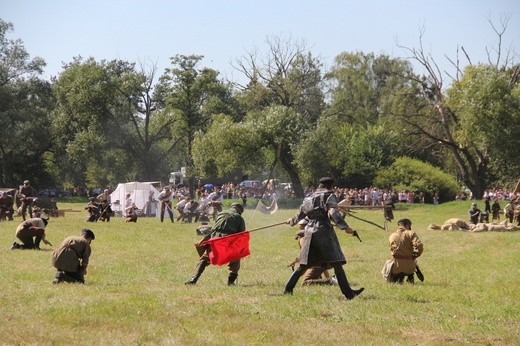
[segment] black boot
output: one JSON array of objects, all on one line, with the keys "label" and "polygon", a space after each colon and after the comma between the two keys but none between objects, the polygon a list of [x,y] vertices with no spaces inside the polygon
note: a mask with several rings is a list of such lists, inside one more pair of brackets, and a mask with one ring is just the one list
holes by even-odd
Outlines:
[{"label": "black boot", "polygon": [[235,280],[237,279],[238,275],[237,273],[230,273],[228,279],[228,286],[230,286],[235,285]]},{"label": "black boot", "polygon": [[195,275],[191,277],[188,281],[185,282],[186,285],[192,285],[196,284],[196,283],[204,271],[207,265],[208,265],[207,261],[200,261],[196,269],[197,269]]},{"label": "black boot", "polygon": [[336,265],[338,266],[334,266],[335,274],[338,281],[338,285],[339,285],[341,290],[345,297],[349,300],[353,299],[364,291],[364,287],[357,290],[353,290],[350,286],[346,274],[343,269],[342,265]]},{"label": "black boot", "polygon": [[293,272],[293,273],[290,278],[286,285],[284,290],[284,294],[288,294],[292,295],[293,294],[293,290],[302,274],[305,272],[306,267],[301,265]]},{"label": "black boot", "polygon": [[65,281],[65,274],[61,271],[59,271],[55,274],[55,278],[52,282],[53,284],[57,284],[62,282]]}]

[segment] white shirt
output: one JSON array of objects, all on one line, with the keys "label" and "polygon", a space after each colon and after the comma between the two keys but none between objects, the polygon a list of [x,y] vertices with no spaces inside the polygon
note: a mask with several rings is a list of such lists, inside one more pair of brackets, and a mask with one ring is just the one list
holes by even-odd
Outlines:
[{"label": "white shirt", "polygon": [[173,192],[172,194],[170,190],[168,193],[166,191],[162,191],[158,196],[158,199],[162,202],[169,202],[171,201],[173,197]]}]

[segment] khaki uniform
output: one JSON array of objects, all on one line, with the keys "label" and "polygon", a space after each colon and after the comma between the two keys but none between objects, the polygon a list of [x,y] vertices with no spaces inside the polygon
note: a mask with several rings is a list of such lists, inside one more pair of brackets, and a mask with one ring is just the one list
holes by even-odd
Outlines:
[{"label": "khaki uniform", "polygon": [[407,230],[403,227],[401,225],[395,232],[390,235],[389,240],[390,249],[394,262],[391,272],[391,275],[395,277],[400,274],[407,275],[414,275],[416,268],[416,263],[415,258],[423,254],[423,245],[416,234],[416,233],[411,230]]},{"label": "khaki uniform", "polygon": [[33,217],[33,204],[34,200],[33,199],[35,196],[35,192],[33,188],[28,185],[24,185],[20,187],[19,192],[20,199],[22,204],[21,205],[21,213],[23,220],[26,220],[26,216],[27,212],[28,211],[30,219],[31,218]]},{"label": "khaki uniform", "polygon": [[39,246],[42,239],[45,239],[45,228],[46,226],[44,222],[41,218],[31,218],[19,224],[16,230],[16,236],[23,244],[23,248],[28,249],[32,249],[34,248],[39,249]]},{"label": "khaki uniform", "polygon": [[79,236],[71,236],[66,238],[52,254],[52,264],[57,270],[75,279],[75,281],[84,282],[84,271],[88,265],[91,253],[91,249],[89,241],[83,237]]},{"label": "khaki uniform", "polygon": [[[311,266],[304,272],[303,277],[302,285],[310,285],[317,284],[319,285],[332,284],[331,277],[326,267],[320,266]],[[296,239],[298,242],[300,250],[304,242],[304,230],[297,232]],[[295,264],[299,262],[299,257],[295,262]]]}]

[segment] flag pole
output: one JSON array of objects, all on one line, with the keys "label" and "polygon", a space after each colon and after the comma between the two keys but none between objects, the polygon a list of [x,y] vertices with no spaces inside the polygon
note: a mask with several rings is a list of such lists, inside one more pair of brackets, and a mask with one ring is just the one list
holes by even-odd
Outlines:
[{"label": "flag pole", "polygon": [[284,224],[286,224],[286,221],[282,221],[284,222],[281,222],[265,226],[256,228],[255,229],[247,230],[247,232],[251,232],[256,231],[263,229],[272,227]]}]

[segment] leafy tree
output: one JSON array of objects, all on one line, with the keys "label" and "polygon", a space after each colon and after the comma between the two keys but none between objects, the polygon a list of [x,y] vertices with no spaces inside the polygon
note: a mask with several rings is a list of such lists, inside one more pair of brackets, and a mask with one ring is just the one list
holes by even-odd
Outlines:
[{"label": "leafy tree", "polygon": [[[252,120],[249,125],[254,127],[262,139],[257,151],[265,151],[264,156],[265,160],[263,168],[281,166],[284,172],[290,179],[297,197],[303,197],[303,188],[299,171],[295,159],[294,150],[315,127],[325,105],[324,99],[321,69],[322,63],[310,53],[303,42],[282,39],[275,37],[267,40],[268,52],[263,58],[255,52],[248,52],[247,57],[237,60],[234,66],[247,77],[249,82],[246,86],[240,86],[241,90],[237,96],[243,108],[248,111],[247,119],[258,119],[258,126]],[[291,123],[291,128],[283,129],[278,129],[273,126],[280,126],[284,123]],[[241,162],[240,166],[247,166],[248,162]],[[285,116],[289,118],[285,120],[278,118]],[[283,138],[278,135],[283,132]],[[261,129],[259,125],[266,128]]]},{"label": "leafy tree", "polygon": [[[497,119],[507,117],[503,113],[505,108],[510,109],[518,101],[514,100],[508,100],[501,106],[486,110],[484,104],[496,106],[498,102],[490,102],[492,98],[505,100],[515,95],[518,82],[518,68],[511,66],[512,60],[511,55],[503,53],[501,45],[502,39],[507,27],[507,19],[503,19],[501,28],[497,30],[492,23],[493,28],[497,34],[499,43],[496,53],[496,61],[488,54],[489,64],[488,68],[496,70],[491,74],[487,68],[471,67],[471,60],[462,47],[470,66],[463,71],[459,66],[459,58],[454,64],[456,74],[453,85],[449,88],[447,97],[444,88],[443,75],[432,57],[423,50],[422,43],[422,34],[419,48],[412,48],[402,47],[411,54],[411,58],[423,67],[426,72],[424,76],[408,76],[418,86],[416,94],[423,99],[424,108],[412,107],[404,107],[404,112],[394,114],[408,126],[410,135],[419,136],[434,146],[445,148],[451,155],[458,177],[463,184],[468,187],[474,196],[482,196],[489,184],[491,176],[489,170],[491,159],[489,148],[483,146],[483,136],[496,136],[496,133],[488,132],[475,133],[477,120],[484,114]],[[509,130],[502,133],[501,140],[505,142],[514,141],[514,137],[508,136],[513,133]],[[485,84],[484,89],[470,81],[481,79],[476,75],[481,75]],[[508,87],[504,88],[502,73],[509,75],[504,79],[509,80]],[[471,90],[478,93],[469,95]],[[468,131],[473,131],[473,135],[468,135]],[[486,138],[485,143],[493,141]],[[517,119],[515,114],[512,119]],[[495,80],[485,80],[490,78]]]},{"label": "leafy tree", "polygon": [[403,77],[412,71],[410,63],[401,59],[392,59],[385,55],[376,56],[372,53],[366,54],[361,52],[353,53],[344,52],[335,57],[335,62],[331,69],[326,73],[325,78],[330,85],[331,104],[326,114],[335,116],[339,121],[364,126],[368,124],[375,124],[386,113],[395,94],[409,86],[409,81]]},{"label": "leafy tree", "polygon": [[226,114],[231,116],[236,120],[240,120],[240,114],[237,110],[238,106],[232,95],[230,86],[218,79],[218,72],[212,69],[206,68],[198,69],[197,64],[202,60],[203,56],[193,55],[187,56],[177,55],[171,59],[173,67],[167,69],[160,79],[161,84],[158,88],[158,92],[165,101],[167,116],[175,121],[172,130],[172,141],[166,151],[171,152],[176,151],[181,153],[179,165],[186,166],[191,195],[195,174],[193,155],[193,145],[196,133],[205,131],[211,123],[212,118],[217,114]]},{"label": "leafy tree", "polygon": [[[273,106],[266,109],[248,113],[244,121],[238,123],[233,121],[230,117],[218,117],[213,122],[207,133],[197,135],[194,147],[194,158],[197,167],[202,170],[202,174],[215,173],[214,168],[219,175],[224,175],[232,171],[236,166],[247,172],[256,170],[259,165],[263,167],[273,164],[274,160],[280,160],[280,164],[293,182],[297,182],[301,185],[299,178],[299,173],[293,163],[294,159],[291,149],[291,143],[296,143],[301,134],[307,131],[301,125],[301,120],[299,114],[291,108],[280,106]],[[279,153],[285,151],[284,156]]]},{"label": "leafy tree", "polygon": [[237,85],[242,92],[238,97],[243,101],[242,106],[247,110],[255,110],[275,105],[280,105],[293,108],[301,115],[303,121],[309,126],[315,125],[325,106],[324,100],[322,74],[321,72],[322,64],[320,60],[312,55],[306,46],[306,42],[278,37],[269,37],[266,41],[268,53],[261,57],[256,51],[247,51],[247,56],[234,62],[234,67],[246,77],[248,81],[247,86]]},{"label": "leafy tree", "polygon": [[53,86],[58,104],[52,116],[53,129],[58,142],[56,160],[63,169],[61,173],[65,182],[75,186],[105,186],[128,180],[153,180],[160,169],[161,155],[158,144],[170,136],[171,120],[160,116],[160,111],[152,95],[155,67],[147,74],[142,66],[141,72],[136,72],[134,64],[118,60],[97,62],[92,58],[85,60],[79,57],[66,66]]},{"label": "leafy tree", "polygon": [[[333,176],[340,186],[362,187],[370,186],[378,169],[390,165],[393,161],[397,152],[398,140],[397,136],[380,125],[370,125],[364,127],[337,122],[334,116],[321,120],[316,131],[299,146],[296,152],[296,159],[306,183],[311,184],[320,176]],[[308,165],[307,162],[314,162],[319,164]]]},{"label": "leafy tree", "polygon": [[418,160],[402,157],[395,160],[393,164],[378,171],[374,181],[374,185],[380,187],[387,189],[393,189],[397,191],[403,191],[401,190],[411,191],[417,194],[421,192],[425,194],[425,199],[431,201],[434,194],[438,194],[440,201],[448,201],[453,200],[455,196],[459,191],[459,186],[455,178],[451,175],[427,163]]},{"label": "leafy tree", "polygon": [[0,185],[15,187],[25,179],[31,179],[33,186],[49,186],[54,185],[51,175],[47,169],[48,165],[47,158],[52,143],[47,128],[48,121],[47,116],[49,110],[52,106],[52,101],[50,85],[39,78],[45,65],[44,60],[38,57],[31,59],[20,39],[9,39],[8,35],[13,29],[13,25],[0,19]]},{"label": "leafy tree", "polygon": [[[467,67],[461,79],[453,83],[447,94],[446,105],[460,118],[460,126],[454,129],[454,138],[459,142],[459,147],[464,147],[480,160],[481,169],[473,168],[472,171],[479,171],[489,182],[489,176],[500,177],[504,184],[514,182],[515,176],[511,177],[510,171],[518,171],[520,167],[520,161],[511,159],[518,156],[517,152],[520,145],[520,120],[520,86],[519,79],[520,65],[512,69],[498,69],[493,66],[481,64]],[[472,167],[479,164],[466,158],[463,163]]]}]

